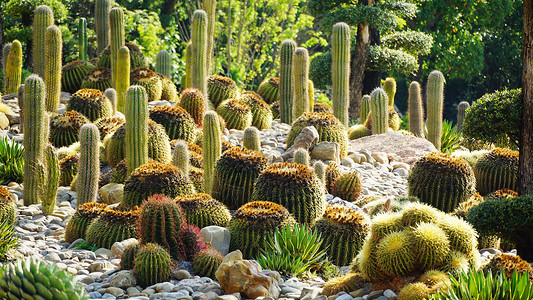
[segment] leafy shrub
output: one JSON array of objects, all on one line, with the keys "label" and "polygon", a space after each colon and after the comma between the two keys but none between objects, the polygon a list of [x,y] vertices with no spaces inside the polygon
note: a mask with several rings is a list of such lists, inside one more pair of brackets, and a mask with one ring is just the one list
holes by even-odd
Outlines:
[{"label": "leafy shrub", "polygon": [[12,142],[6,137],[0,140],[0,184],[7,184],[13,181],[20,183],[22,182],[23,168],[23,146],[15,142]]},{"label": "leafy shrub", "polygon": [[75,246],[75,249],[82,250],[88,250],[93,252],[99,249],[97,245],[95,244],[92,245],[85,241],[83,241]]},{"label": "leafy shrub", "polygon": [[7,258],[7,252],[11,249],[15,248],[18,244],[18,239],[15,235],[15,231],[13,225],[9,224],[8,220],[3,220],[0,224],[0,261],[5,261]]}]

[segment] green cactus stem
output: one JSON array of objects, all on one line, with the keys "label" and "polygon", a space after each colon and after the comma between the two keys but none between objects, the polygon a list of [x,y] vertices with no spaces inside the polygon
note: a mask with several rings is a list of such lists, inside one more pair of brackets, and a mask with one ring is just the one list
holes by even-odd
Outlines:
[{"label": "green cactus stem", "polygon": [[46,151],[47,174],[46,187],[43,194],[42,203],[42,211],[44,215],[49,215],[53,213],[55,208],[56,199],[58,187],[59,187],[60,171],[58,156],[53,146],[48,145]]},{"label": "green cactus stem", "polygon": [[309,155],[308,151],[303,148],[298,148],[294,153],[294,162],[299,164],[308,165],[309,165]]},{"label": "green cactus stem", "polygon": [[111,8],[111,0],[95,0],[95,22],[96,26],[95,30],[97,38],[97,51],[98,55],[103,52],[110,42],[109,31],[110,31],[109,26],[109,16]]},{"label": "green cactus stem", "polygon": [[62,37],[60,29],[56,26],[49,26],[46,32],[45,39],[46,48],[45,49],[45,57],[46,61],[45,66],[45,75],[44,80],[46,88],[46,110],[50,112],[56,112],[58,108],[60,99],[61,91],[62,60]]},{"label": "green cactus stem", "polygon": [[180,169],[187,178],[188,178],[189,172],[189,163],[190,157],[189,152],[188,145],[186,141],[181,141],[181,140],[176,143],[174,151],[172,160],[172,164]]},{"label": "green cactus stem", "polygon": [[19,112],[20,116],[20,131],[22,134],[24,127],[24,84],[21,84],[18,89],[18,96],[17,94],[18,99],[18,103],[20,110]]},{"label": "green cactus stem", "polygon": [[116,90],[112,88],[109,88],[104,91],[104,95],[108,98],[111,104],[112,108],[113,115],[115,115],[117,108],[117,95]]},{"label": "green cactus stem", "polygon": [[45,40],[46,32],[48,27],[54,25],[54,18],[52,9],[48,6],[44,5],[41,5],[36,8],[34,16],[34,20],[32,28],[33,30],[33,47],[32,51],[34,63],[34,73],[38,75],[42,78],[45,78],[45,51],[46,53]]},{"label": "green cactus stem", "polygon": [[428,135],[427,139],[434,145],[436,149],[440,151],[441,147],[442,122],[444,95],[444,87],[445,79],[443,74],[439,71],[432,71],[428,77],[426,94],[427,100],[427,118],[426,123]]},{"label": "green cactus stem", "polygon": [[280,114],[280,118],[282,123],[292,124],[292,118],[293,114],[292,111],[294,95],[293,74],[292,76],[293,68],[293,57],[297,46],[295,41],[291,40],[284,40],[281,46],[280,53],[280,80],[279,84]]},{"label": "green cactus stem", "polygon": [[463,122],[466,114],[466,110],[471,107],[470,106],[469,102],[465,101],[463,101],[459,103],[457,107],[457,131],[462,131]]},{"label": "green cactus stem", "polygon": [[380,88],[377,88],[372,91],[371,96],[372,129],[372,134],[380,134],[388,132],[388,101],[387,96],[384,90]]},{"label": "green cactus stem", "polygon": [[4,90],[6,94],[17,93],[19,87],[21,83],[22,63],[22,48],[21,44],[18,40],[14,40],[11,44],[10,50],[6,60],[4,56],[5,61],[4,65],[5,71],[4,86]]},{"label": "green cactus stem", "polygon": [[117,104],[116,109],[120,112],[124,113],[125,111],[126,96],[128,88],[130,87],[130,52],[127,46],[123,46],[119,48],[117,56],[117,79],[115,89],[117,92]]},{"label": "green cactus stem", "polygon": [[243,135],[243,146],[247,149],[251,150],[260,151],[261,146],[260,135],[259,131],[256,127],[250,126],[245,129]]},{"label": "green cactus stem", "polygon": [[207,30],[208,24],[208,17],[205,11],[201,10],[196,10],[192,18],[192,54],[191,83],[191,87],[197,88],[203,92],[207,99],[207,62],[208,48],[207,50],[208,42]]},{"label": "green cactus stem", "polygon": [[410,85],[409,88],[408,112],[409,116],[409,131],[416,136],[422,137],[424,133],[424,113],[422,104],[422,100],[420,84],[414,80]]},{"label": "green cactus stem", "polygon": [[301,47],[297,47],[294,53],[293,60],[293,83],[294,87],[293,120],[295,120],[300,117],[304,113],[310,111],[309,102],[308,86],[309,68],[309,58],[307,49]]},{"label": "green cactus stem", "polygon": [[388,106],[391,107],[393,107],[394,103],[394,98],[396,93],[397,85],[395,79],[391,77],[387,77],[383,85],[383,88],[388,97],[389,103],[388,101]]},{"label": "green cactus stem", "polygon": [[148,162],[148,130],[147,126],[148,120],[148,100],[146,92],[144,88],[139,86],[132,86],[128,88],[127,97],[127,104],[125,109],[126,125],[126,134],[125,136],[127,169],[129,174],[138,167]]},{"label": "green cactus stem", "polygon": [[371,99],[370,95],[364,95],[362,98],[361,104],[360,115],[360,124],[364,124],[371,110]]},{"label": "green cactus stem", "polygon": [[155,63],[155,72],[160,73],[164,75],[169,78],[172,78],[172,58],[169,52],[165,50],[162,50],[157,53]]},{"label": "green cactus stem", "polygon": [[203,124],[204,124],[203,144],[204,164],[205,192],[211,195],[212,191],[213,181],[213,175],[216,162],[221,155],[222,146],[221,139],[221,134],[222,136],[218,115],[213,111],[208,111],[205,115]]},{"label": "green cactus stem", "polygon": [[217,2],[217,0],[204,0],[203,6],[203,10],[207,13],[207,45],[206,68],[206,75],[208,76],[212,74],[212,70],[214,47],[214,37],[216,26]]},{"label": "green cactus stem", "polygon": [[86,19],[82,17],[82,18],[79,19],[78,26],[78,43],[79,59],[83,61],[87,61],[87,23]]},{"label": "green cactus stem", "polygon": [[192,75],[193,55],[192,49],[193,45],[191,40],[187,45],[186,47],[185,54],[186,65],[185,74],[185,84],[184,82],[185,88],[192,88]]},{"label": "green cactus stem", "polygon": [[85,203],[92,202],[96,202],[98,194],[98,181],[100,174],[99,155],[100,149],[99,144],[100,138],[98,129],[95,124],[84,124],[80,130],[80,155],[77,184],[76,189],[78,193],[77,203],[78,206]]},{"label": "green cactus stem", "polygon": [[205,110],[206,101],[205,96],[200,90],[193,88],[187,88],[182,91],[179,97],[180,101],[179,105],[185,109],[191,116],[194,120],[197,126],[201,127],[203,123],[203,119]]},{"label": "green cactus stem", "polygon": [[122,9],[115,7],[110,10],[109,17],[110,29],[111,63],[112,81],[112,85],[115,89],[117,85],[117,75],[118,67],[117,63],[118,53],[120,47],[125,46],[125,40],[124,17],[124,13]]},{"label": "green cactus stem", "polygon": [[8,55],[9,55],[12,44],[13,43],[6,43],[3,48],[2,51],[2,68],[5,75],[5,68],[6,70]]},{"label": "green cactus stem", "polygon": [[332,89],[332,99],[334,115],[338,118],[345,127],[348,128],[349,116],[348,117],[349,94],[350,55],[350,47],[351,43],[350,32],[350,27],[345,23],[341,22],[334,25],[332,31],[332,80],[333,84]]}]

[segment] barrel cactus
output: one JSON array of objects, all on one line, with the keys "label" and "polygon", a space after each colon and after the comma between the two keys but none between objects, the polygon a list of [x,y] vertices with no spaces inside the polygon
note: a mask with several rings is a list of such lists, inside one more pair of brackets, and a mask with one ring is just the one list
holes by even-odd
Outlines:
[{"label": "barrel cactus", "polygon": [[111,71],[109,68],[101,67],[97,67],[88,72],[86,76],[82,81],[81,88],[86,89],[97,89],[103,92],[107,89],[112,87],[111,78]]},{"label": "barrel cactus", "polygon": [[243,144],[244,148],[251,150],[260,151],[261,147],[261,143],[260,134],[259,130],[255,127],[251,126],[246,128],[243,133]]},{"label": "barrel cactus", "polygon": [[0,186],[0,220],[5,221],[12,226],[15,222],[16,214],[16,205],[14,197],[5,186]]},{"label": "barrel cactus", "polygon": [[510,149],[496,148],[481,156],[476,162],[473,167],[474,172],[476,179],[476,188],[481,195],[485,195],[498,190],[503,189],[517,190],[518,186],[518,172],[519,152]]},{"label": "barrel cactus", "polygon": [[224,120],[228,129],[232,129],[243,130],[247,127],[251,126],[253,117],[250,107],[243,101],[239,99],[228,99],[219,104],[217,112]]},{"label": "barrel cactus", "polygon": [[92,221],[86,229],[85,240],[91,245],[97,245],[97,247],[111,249],[111,246],[116,242],[120,242],[126,239],[133,238],[137,238],[137,223],[140,210],[136,207],[133,211],[119,207],[113,208],[108,207],[101,211],[99,216]]},{"label": "barrel cactus", "polygon": [[250,108],[252,113],[252,126],[254,126],[260,130],[266,129],[271,127],[272,119],[272,113],[269,106],[266,102],[262,100],[260,96],[254,92],[248,91],[243,93],[240,99],[244,101]]},{"label": "barrel cactus", "polygon": [[268,78],[263,81],[259,86],[256,92],[259,94],[266,103],[271,104],[277,101],[278,101],[279,95],[279,87],[280,81],[279,77],[271,77],[273,78]]},{"label": "barrel cactus", "polygon": [[119,127],[125,123],[125,119],[122,117],[118,117],[115,116],[111,117],[104,117],[97,120],[94,123],[97,127],[100,133],[101,140],[103,140],[107,135],[112,133],[116,131]]},{"label": "barrel cactus", "polygon": [[149,102],[153,101],[157,101],[161,99],[162,91],[162,84],[161,80],[156,73],[149,69],[145,67],[140,67],[131,71],[130,78],[130,85],[137,85],[141,86],[145,88],[148,95],[148,100]]},{"label": "barrel cactus", "polygon": [[104,95],[102,91],[95,89],[82,89],[71,95],[67,107],[67,111],[74,110],[82,114],[86,117],[92,122],[93,122],[103,117],[110,117],[113,113],[113,109],[111,104],[108,98]]},{"label": "barrel cactus", "polygon": [[89,121],[84,115],[76,111],[66,111],[65,113],[52,116],[50,120],[50,141],[54,146],[58,148],[62,147],[69,146],[79,140],[79,132],[81,128],[84,124],[88,123]]},{"label": "barrel cactus", "polygon": [[107,204],[94,202],[90,202],[81,205],[77,208],[75,213],[70,219],[65,229],[65,242],[71,243],[80,238],[84,238],[87,228],[91,222],[93,220],[100,215],[100,214],[107,206]]},{"label": "barrel cactus", "polygon": [[79,155],[75,154],[73,155],[69,155],[63,158],[59,161],[60,169],[60,178],[59,185],[62,186],[69,186],[74,178],[78,172],[78,169]]},{"label": "barrel cactus", "polygon": [[195,225],[190,224],[185,226],[179,234],[179,238],[184,246],[184,255],[185,255],[183,259],[187,261],[193,261],[194,257],[201,251],[208,248],[208,247],[203,240],[201,232],[199,228]]},{"label": "barrel cactus", "polygon": [[156,244],[149,243],[139,248],[135,260],[134,272],[137,279],[138,279],[141,286],[146,287],[160,282],[164,282],[170,280],[172,262],[169,253],[162,247]]},{"label": "barrel cactus", "polygon": [[139,248],[140,247],[138,242],[134,242],[129,244],[125,247],[121,256],[120,257],[120,269],[123,270],[131,270],[134,268],[135,264],[135,259],[138,252]]},{"label": "barrel cactus", "polygon": [[178,106],[170,107],[172,106],[154,106],[149,112],[150,119],[162,125],[165,129],[168,135],[171,140],[177,139],[184,140],[190,143],[194,142],[195,138],[195,131],[196,125],[188,112],[184,109]]},{"label": "barrel cactus", "polygon": [[324,112],[328,113],[333,114],[333,110],[331,106],[325,103],[317,102],[318,103],[314,103],[312,112]]},{"label": "barrel cactus", "polygon": [[176,102],[177,94],[177,89],[176,87],[170,78],[162,74],[158,73],[155,74],[160,78],[162,86],[161,100],[165,100],[171,102]]},{"label": "barrel cactus", "polygon": [[339,178],[334,181],[332,194],[335,196],[347,201],[353,202],[357,201],[360,196],[362,192],[362,183],[359,175],[357,171],[353,171],[346,174],[341,175]]},{"label": "barrel cactus", "polygon": [[65,92],[73,93],[80,89],[83,80],[87,75],[94,67],[90,62],[79,60],[75,60],[68,63],[62,67],[62,74],[61,78],[62,86],[62,90],[67,91]]},{"label": "barrel cactus", "polygon": [[[126,42],[125,45],[128,49],[130,54],[130,66],[131,70],[142,67],[145,67],[145,59],[144,55],[138,46],[134,44]],[[110,69],[111,67],[111,50],[109,46],[105,50],[100,53],[97,63],[97,67],[104,67]]]},{"label": "barrel cactus", "polygon": [[179,95],[180,101],[180,106],[184,108],[191,116],[194,120],[197,126],[202,126],[203,118],[204,113],[206,109],[206,100],[204,94],[200,90],[193,88],[187,88]]},{"label": "barrel cactus", "polygon": [[219,201],[214,199],[210,195],[203,193],[195,193],[197,194],[184,195],[176,197],[176,201],[183,209],[187,220],[187,224],[197,225],[200,229],[209,226],[214,225],[223,227],[227,227],[230,221],[231,217],[230,213],[227,207]]},{"label": "barrel cactus", "polygon": [[201,251],[197,253],[193,260],[192,268],[196,275],[203,277],[208,277],[216,280],[215,273],[222,262],[224,256],[220,252],[215,249],[210,247]]},{"label": "barrel cactus", "polygon": [[230,78],[222,76],[216,75],[210,75],[207,79],[208,97],[211,102],[216,107],[226,99],[237,98],[240,94],[239,90],[235,82]]},{"label": "barrel cactus", "polygon": [[361,124],[360,124],[352,126],[348,130],[348,137],[351,141],[352,140],[367,136],[370,136],[372,133],[367,127]]}]

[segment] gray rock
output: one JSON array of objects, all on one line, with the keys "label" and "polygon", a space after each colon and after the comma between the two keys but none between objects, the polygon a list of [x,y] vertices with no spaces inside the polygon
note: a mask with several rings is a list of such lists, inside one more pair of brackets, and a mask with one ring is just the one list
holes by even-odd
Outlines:
[{"label": "gray rock", "polygon": [[322,288],[312,287],[304,287],[301,292],[300,300],[312,300],[318,297],[318,295],[322,292]]},{"label": "gray rock", "polygon": [[324,141],[316,145],[312,150],[310,154],[311,158],[323,160],[330,160],[334,161],[338,163],[340,162],[340,148],[338,143],[334,142],[328,142]]},{"label": "gray rock", "polygon": [[300,133],[294,140],[293,144],[282,156],[284,160],[286,160],[292,157],[295,150],[301,148],[308,150],[312,149],[319,141],[319,134],[314,126],[309,126],[302,129]]},{"label": "gray rock", "polygon": [[389,300],[394,300],[398,299],[398,298],[397,294],[393,291],[389,289],[388,289],[384,291],[383,296],[384,296]]},{"label": "gray rock", "polygon": [[117,287],[123,289],[127,289],[127,288],[135,286],[137,283],[136,278],[133,271],[129,270],[123,270],[121,271],[120,271],[114,275],[110,282],[110,286],[113,287]]},{"label": "gray rock", "polygon": [[191,278],[191,274],[186,270],[178,270],[173,272],[173,278],[177,280],[180,280],[187,279]]},{"label": "gray rock", "polygon": [[122,202],[124,185],[123,184],[113,183],[109,183],[109,184],[102,186],[99,190],[99,196],[103,203],[109,204],[113,204]]},{"label": "gray rock", "polygon": [[350,294],[344,293],[346,294],[343,294],[337,297],[335,300],[352,300],[353,298]]},{"label": "gray rock", "polygon": [[229,251],[230,241],[230,233],[228,229],[223,227],[212,225],[214,226],[208,226],[201,229],[202,238],[205,242],[209,244],[215,249],[222,253],[223,255],[227,255]]}]

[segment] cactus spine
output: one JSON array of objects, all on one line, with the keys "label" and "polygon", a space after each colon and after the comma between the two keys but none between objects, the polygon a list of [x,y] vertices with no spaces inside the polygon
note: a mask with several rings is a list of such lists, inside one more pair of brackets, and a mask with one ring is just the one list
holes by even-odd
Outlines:
[{"label": "cactus spine", "polygon": [[2,63],[2,67],[5,75],[5,73],[7,64],[7,60],[9,55],[12,44],[13,43],[6,43],[3,48],[2,56],[3,60]]},{"label": "cactus spine", "polygon": [[201,10],[198,10],[194,12],[192,24],[192,51],[191,82],[191,86],[202,91],[207,99],[207,77],[206,73],[207,37],[207,15],[205,11]]},{"label": "cactus spine", "polygon": [[284,40],[281,46],[280,53],[280,79],[279,88],[280,110],[280,118],[282,123],[292,124],[292,111],[294,95],[293,76],[292,77],[293,65],[293,57],[297,46],[295,41],[291,40]]},{"label": "cactus spine", "polygon": [[348,112],[349,94],[350,55],[350,27],[345,23],[341,22],[334,25],[332,31],[332,79],[333,83],[332,88],[332,101],[334,114],[347,129],[349,120]]},{"label": "cactus spine", "polygon": [[393,107],[394,103],[394,98],[396,93],[397,85],[395,79],[391,77],[387,77],[385,80],[383,87],[383,88],[386,93],[388,97],[388,105],[389,107]]},{"label": "cactus spine", "polygon": [[157,53],[156,58],[155,68],[155,72],[160,73],[164,75],[169,78],[172,78],[172,59],[170,53],[165,50],[162,50]]},{"label": "cactus spine", "polygon": [[204,0],[204,10],[207,14],[208,21],[207,22],[207,47],[206,68],[207,76],[212,74],[212,65],[214,49],[214,38],[216,23],[216,12],[217,0]]},{"label": "cactus spine", "polygon": [[45,78],[45,40],[46,32],[48,27],[54,24],[54,20],[53,13],[51,8],[45,5],[41,5],[36,8],[34,18],[33,27],[33,47],[32,51],[34,63],[34,73],[38,75],[42,78]]},{"label": "cactus spine", "polygon": [[87,22],[85,18],[81,18],[79,19],[78,28],[78,43],[79,59],[85,61],[87,61]]},{"label": "cactus spine", "polygon": [[111,57],[112,85],[115,89],[117,85],[117,62],[118,52],[120,47],[125,46],[125,40],[124,17],[124,11],[120,8],[112,8],[109,14],[110,32],[110,43]]},{"label": "cactus spine", "polygon": [[138,167],[148,162],[148,97],[144,88],[140,86],[132,86],[128,88],[125,112],[126,122],[126,131],[125,135],[127,171],[128,175]]},{"label": "cactus spine", "polygon": [[9,53],[5,61],[5,66],[4,89],[5,93],[8,94],[17,93],[19,85],[21,84],[22,62],[22,48],[21,44],[18,40],[14,40],[11,45]]},{"label": "cactus spine", "polygon": [[221,141],[221,131],[218,116],[214,111],[208,111],[205,115],[203,124],[204,124],[203,144],[204,164],[205,193],[212,194],[213,178],[214,168],[218,159],[221,155],[222,144]]},{"label": "cactus spine", "polygon": [[24,195],[24,205],[26,206],[39,203],[41,198],[42,181],[40,182],[39,170],[45,158],[44,152],[48,139],[45,128],[45,88],[44,83],[38,75],[31,75],[25,81],[25,106],[25,111],[24,126],[25,130],[24,139],[24,175],[23,179]]},{"label": "cactus spine", "polygon": [[427,100],[427,118],[426,122],[428,135],[427,139],[432,142],[436,149],[440,151],[441,147],[442,122],[444,95],[444,86],[445,78],[441,72],[436,70],[431,72],[428,78],[426,94]]},{"label": "cactus spine", "polygon": [[420,84],[414,80],[410,85],[409,88],[408,112],[409,116],[409,131],[415,135],[420,137],[423,136],[423,132],[424,122],[422,100]]},{"label": "cactus spine", "polygon": [[46,88],[46,110],[49,112],[56,112],[59,104],[61,91],[62,58],[62,38],[60,29],[54,25],[47,28],[45,39],[45,75],[44,80]]},{"label": "cactus spine", "polygon": [[126,98],[127,91],[130,85],[130,52],[127,46],[123,46],[119,48],[117,58],[117,79],[115,89],[117,93],[117,98],[116,109],[124,114]]},{"label": "cactus spine", "polygon": [[90,202],[96,202],[98,193],[98,182],[100,173],[99,160],[99,154],[100,150],[99,145],[100,137],[98,129],[95,124],[89,123],[82,126],[80,130],[80,155],[78,171],[78,175],[76,191],[78,192],[77,205],[79,205]]},{"label": "cactus spine", "polygon": [[243,146],[247,149],[251,150],[260,151],[261,142],[260,141],[260,135],[259,131],[256,127],[250,126],[252,127],[248,127],[244,130],[243,137]]},{"label": "cactus spine", "polygon": [[362,98],[361,104],[360,115],[360,124],[364,124],[367,118],[369,113],[371,110],[371,97],[368,95],[364,95]]},{"label": "cactus spine", "polygon": [[47,174],[46,179],[47,185],[44,191],[42,201],[42,211],[44,215],[49,215],[53,213],[55,207],[57,192],[59,185],[60,173],[60,169],[58,156],[52,145],[48,145],[46,151]]},{"label": "cactus spine", "polygon": [[294,92],[293,115],[293,121],[300,117],[304,113],[310,111],[309,104],[308,84],[309,68],[309,58],[307,49],[301,47],[297,47],[295,51],[293,59],[293,76]]},{"label": "cactus spine", "polygon": [[182,171],[186,178],[190,177],[189,176],[189,162],[190,156],[187,143],[184,141],[179,141],[176,144],[172,160],[172,164],[177,167]]},{"label": "cactus spine", "polygon": [[192,51],[192,42],[188,42],[185,52],[186,65],[185,76],[185,88],[191,88],[192,86],[192,66],[193,62]]},{"label": "cactus spine", "polygon": [[111,8],[111,0],[95,0],[95,18],[97,42],[97,48],[98,56],[109,44],[109,16]]},{"label": "cactus spine", "polygon": [[463,101],[459,103],[457,109],[457,129],[459,132],[462,131],[462,127],[464,119],[466,114],[466,110],[470,107],[470,105],[467,101]]},{"label": "cactus spine", "polygon": [[371,102],[372,124],[372,134],[380,134],[388,132],[388,99],[386,94],[384,90],[380,88],[377,88],[372,91],[371,96]]}]

